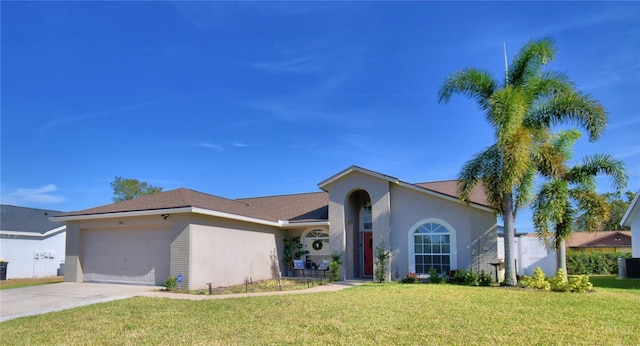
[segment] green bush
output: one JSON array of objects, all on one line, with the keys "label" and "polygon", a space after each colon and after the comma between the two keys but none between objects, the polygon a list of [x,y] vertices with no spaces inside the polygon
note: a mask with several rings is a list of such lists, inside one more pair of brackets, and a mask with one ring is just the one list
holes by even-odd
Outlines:
[{"label": "green bush", "polygon": [[340,280],[340,274],[342,262],[341,258],[343,258],[341,254],[335,251],[330,254],[329,271],[331,280],[336,281]]},{"label": "green bush", "polygon": [[571,290],[571,287],[568,282],[567,277],[562,268],[559,268],[556,273],[555,277],[549,278],[550,287],[552,291],[559,292],[567,292]]},{"label": "green bush", "polygon": [[491,286],[493,280],[492,279],[491,275],[487,273],[483,268],[479,274],[478,283],[481,286]]},{"label": "green bush", "polygon": [[374,275],[377,282],[381,283],[385,280],[386,274],[386,270],[390,259],[391,253],[386,247],[386,242],[384,238],[381,238],[380,245],[375,248],[375,268]]},{"label": "green bush", "polygon": [[521,280],[521,284],[526,288],[530,288],[544,290],[550,290],[552,285],[546,280],[545,275],[541,267],[536,267],[533,273],[533,277],[525,277]]},{"label": "green bush", "polygon": [[591,284],[587,275],[576,275],[569,278],[569,282],[568,284],[573,292],[580,292],[591,291],[593,288],[592,282]]},{"label": "green bush", "polygon": [[164,284],[167,290],[169,291],[173,291],[175,288],[177,284],[177,278],[174,276],[169,276],[164,282]]},{"label": "green bush", "polygon": [[444,278],[441,277],[435,268],[431,267],[429,271],[430,281],[430,282],[434,284],[438,284],[444,281]]},{"label": "green bush", "polygon": [[472,270],[459,269],[454,271],[452,277],[450,278],[450,282],[456,284],[466,285],[473,286],[478,286],[478,275]]},{"label": "green bush", "polygon": [[630,258],[632,253],[619,253],[613,252],[609,253],[593,252],[587,252],[569,251],[566,256],[567,264],[567,273],[574,275],[607,274],[618,274],[618,258]]}]

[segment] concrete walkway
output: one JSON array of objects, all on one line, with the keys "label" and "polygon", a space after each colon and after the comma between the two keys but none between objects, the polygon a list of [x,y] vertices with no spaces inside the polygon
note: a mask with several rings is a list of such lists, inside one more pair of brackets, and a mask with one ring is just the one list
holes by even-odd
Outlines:
[{"label": "concrete walkway", "polygon": [[342,281],[300,290],[214,295],[198,295],[160,291],[161,287],[128,285],[101,283],[71,283],[67,282],[3,290],[0,291],[0,322],[22,317],[48,313],[99,303],[139,296],[158,298],[197,300],[220,299],[274,295],[303,294],[338,291],[347,288],[364,284],[364,281]]}]

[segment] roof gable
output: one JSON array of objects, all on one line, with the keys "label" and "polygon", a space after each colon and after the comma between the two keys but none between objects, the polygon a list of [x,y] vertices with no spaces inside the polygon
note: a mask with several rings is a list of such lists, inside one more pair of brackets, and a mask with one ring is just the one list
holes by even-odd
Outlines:
[{"label": "roof gable", "polygon": [[[318,184],[319,188],[325,191],[335,182],[357,172],[403,186],[420,190],[443,197],[461,202],[458,197],[457,190],[457,186],[458,180],[453,180],[419,183],[413,184],[402,181],[395,177],[383,174],[354,165],[326,179]],[[491,208],[483,188],[479,183],[472,191],[470,195],[470,203],[487,208]]]},{"label": "roof gable", "polygon": [[621,226],[624,226],[631,227],[631,216],[635,214],[636,216],[640,211],[639,212],[640,206],[640,202],[638,202],[640,198],[640,190],[636,193],[635,198],[634,198],[622,219],[620,223]]},{"label": "roof gable", "polygon": [[598,232],[572,232],[566,243],[567,247],[631,247],[631,231],[600,231]]}]

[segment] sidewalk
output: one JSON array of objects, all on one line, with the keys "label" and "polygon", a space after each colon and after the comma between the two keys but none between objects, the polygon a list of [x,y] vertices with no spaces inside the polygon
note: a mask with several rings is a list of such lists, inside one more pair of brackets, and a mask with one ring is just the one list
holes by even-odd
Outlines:
[{"label": "sidewalk", "polygon": [[175,293],[163,291],[148,291],[138,292],[134,295],[139,296],[158,298],[180,299],[191,300],[200,300],[223,299],[264,296],[279,295],[304,294],[312,293],[329,292],[339,291],[351,287],[359,286],[367,282],[365,281],[340,281],[301,290],[278,291],[266,292],[229,294],[207,295],[203,295],[180,293]]}]

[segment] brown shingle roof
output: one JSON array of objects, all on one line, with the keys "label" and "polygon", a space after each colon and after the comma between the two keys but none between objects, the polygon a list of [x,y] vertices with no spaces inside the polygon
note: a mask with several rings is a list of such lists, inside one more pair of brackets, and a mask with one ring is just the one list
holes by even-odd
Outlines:
[{"label": "brown shingle roof", "polygon": [[329,195],[323,192],[294,195],[289,195],[232,200],[183,188],[162,192],[126,201],[69,213],[65,213],[59,216],[76,216],[141,211],[172,209],[192,207],[272,221],[284,220],[297,221],[311,221],[326,220],[328,216],[327,208]]},{"label": "brown shingle roof", "polygon": [[[458,180],[446,180],[448,181],[428,182],[423,183],[419,183],[413,184],[419,187],[423,188],[442,194],[446,195],[451,197],[458,198],[457,191],[457,186]],[[489,203],[487,199],[485,191],[482,185],[476,185],[472,191],[470,195],[470,202],[478,204],[485,206],[490,207]]]},{"label": "brown shingle roof", "polygon": [[[567,247],[607,247],[618,246],[631,247],[631,231],[601,231],[599,232],[572,232],[569,239],[565,242]],[[618,241],[614,240],[617,236],[619,240]]]}]

